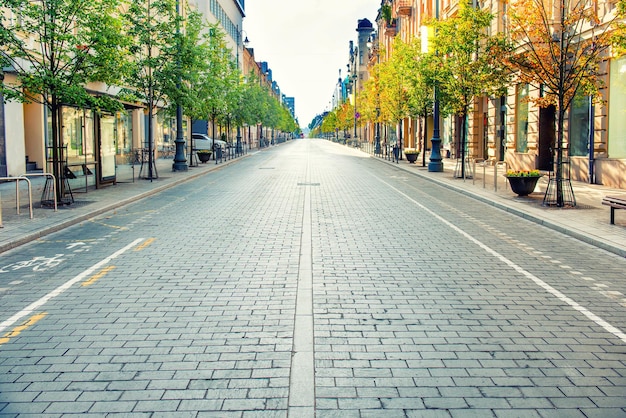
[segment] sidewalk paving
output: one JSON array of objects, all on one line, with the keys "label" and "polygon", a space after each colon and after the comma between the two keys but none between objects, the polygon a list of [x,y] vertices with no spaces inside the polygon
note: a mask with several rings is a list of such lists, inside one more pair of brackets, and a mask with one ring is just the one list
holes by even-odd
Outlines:
[{"label": "sidewalk paving", "polygon": [[[543,207],[542,203],[547,181],[546,177],[541,179],[536,192],[526,197],[518,197],[511,190],[499,169],[497,191],[494,187],[494,167],[486,167],[484,176],[482,167],[477,167],[475,178],[460,179],[455,177],[456,160],[444,159],[444,172],[432,173],[422,166],[420,158],[415,164],[409,164],[405,159],[396,163],[377,157],[371,157],[383,163],[393,165],[406,172],[429,180],[502,209],[626,258],[626,211],[616,211],[615,226],[609,223],[610,208],[601,204],[602,197],[609,195],[626,196],[626,190],[615,189],[578,182],[572,182],[577,203],[575,208]],[[172,172],[172,159],[157,159],[158,179],[150,180],[138,179],[139,167],[118,166],[117,176],[118,182],[114,185],[104,186],[97,190],[92,187],[82,192],[74,192],[75,201],[72,205],[60,206],[57,212],[50,208],[40,208],[40,199],[45,181],[42,177],[33,178],[32,195],[35,209],[33,219],[29,218],[27,189],[23,182],[20,188],[20,215],[16,214],[16,183],[0,183],[0,201],[2,206],[3,226],[0,230],[0,253],[10,249],[158,192],[238,161],[237,158],[216,165],[214,161],[194,167],[185,172]],[[252,155],[257,151],[253,151],[246,156]]]}]

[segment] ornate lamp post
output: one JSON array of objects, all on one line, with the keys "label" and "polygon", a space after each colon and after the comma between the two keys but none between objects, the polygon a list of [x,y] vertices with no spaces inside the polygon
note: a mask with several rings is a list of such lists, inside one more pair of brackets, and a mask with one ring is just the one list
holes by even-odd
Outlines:
[{"label": "ornate lamp post", "polygon": [[[240,124],[241,123],[237,122],[237,126],[236,145],[235,153],[238,154],[242,153],[241,134],[241,129]],[[237,68],[239,71],[239,46],[241,42],[241,38],[244,31],[237,29]],[[242,44],[242,48],[247,48],[249,41],[246,35]]]},{"label": "ornate lamp post", "polygon": [[[380,111],[378,83],[378,75],[376,75],[376,113],[375,132],[374,155],[378,155],[381,153],[380,134],[380,126],[379,121],[380,115]],[[369,37],[367,44],[368,48],[370,51],[370,55],[375,54],[378,65],[380,60],[378,45],[378,38],[375,33]]]},{"label": "ornate lamp post", "polygon": [[[179,100],[176,107],[176,127],[175,152],[174,161],[172,167],[172,171],[187,171],[188,169],[187,161],[185,155],[185,141],[183,133],[183,110]],[[178,0],[176,2],[177,20],[180,16],[180,1]],[[177,36],[180,36],[180,23],[178,19],[177,22],[177,26],[176,30]],[[181,81],[179,75],[178,85],[180,86]],[[178,65],[180,68],[180,59]],[[180,49],[180,42],[179,47]]]},{"label": "ornate lamp post", "polygon": [[[433,123],[433,135],[431,139],[432,149],[431,148],[430,160],[428,167],[428,172],[443,172],[444,169],[442,159],[440,148],[441,148],[440,127],[440,108],[438,86],[439,85],[435,84],[434,91]],[[422,40],[423,51],[428,52],[428,32],[425,33],[426,38]],[[439,1],[435,1],[436,10],[435,17],[439,20]],[[423,152],[425,152],[424,148]]]},{"label": "ornate lamp post", "polygon": [[354,97],[354,131],[353,140],[357,140],[357,123],[359,115],[357,111],[357,101],[358,79],[359,76],[358,71],[358,46],[353,46],[352,40],[350,43],[351,62],[352,78],[352,86]]}]

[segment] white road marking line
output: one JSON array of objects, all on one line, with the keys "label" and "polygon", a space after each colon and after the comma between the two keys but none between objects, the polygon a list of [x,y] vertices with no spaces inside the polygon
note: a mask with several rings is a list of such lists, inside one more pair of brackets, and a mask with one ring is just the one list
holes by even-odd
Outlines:
[{"label": "white road marking line", "polygon": [[[626,333],[606,321],[575,301],[526,270],[516,264],[507,258],[445,219],[427,208],[398,189],[383,180],[379,178],[377,179],[434,217],[472,242],[510,267],[523,275],[564,303],[570,305],[574,310],[578,311],[608,332],[614,335],[626,344]],[[551,262],[559,263],[556,259]]]},{"label": "white road marking line", "polygon": [[121,249],[85,270],[73,278],[41,298],[15,314],[0,324],[0,333],[4,332],[4,331],[22,318],[32,313],[53,298],[60,295],[67,290],[73,285],[82,280],[104,265],[108,263],[139,243],[144,240],[143,238],[139,238]]}]

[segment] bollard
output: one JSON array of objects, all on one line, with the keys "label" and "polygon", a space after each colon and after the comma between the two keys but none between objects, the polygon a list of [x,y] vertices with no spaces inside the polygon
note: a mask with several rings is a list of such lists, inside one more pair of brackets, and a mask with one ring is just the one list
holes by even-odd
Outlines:
[{"label": "bollard", "polygon": [[[494,165],[494,191],[498,192],[497,191],[498,185],[498,168],[499,166],[503,166],[506,173],[506,162],[502,161],[498,162],[497,161]],[[505,181],[505,190],[507,186]]]}]

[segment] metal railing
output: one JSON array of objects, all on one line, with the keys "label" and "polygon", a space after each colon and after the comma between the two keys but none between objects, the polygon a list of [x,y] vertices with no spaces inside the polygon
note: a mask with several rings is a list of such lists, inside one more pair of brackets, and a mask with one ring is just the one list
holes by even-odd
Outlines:
[{"label": "metal railing", "polygon": [[[476,167],[482,167],[483,171],[482,176],[483,189],[486,187],[486,173],[487,167],[493,167],[493,171],[494,191],[497,192],[498,188],[499,168],[503,167],[505,174],[507,167],[506,162],[502,161],[498,161],[490,159],[487,160],[483,159],[474,159],[472,165],[472,184],[475,184],[476,172]],[[504,179],[505,187],[507,186],[506,179]]]},{"label": "metal railing", "polygon": [[27,177],[23,176],[19,176],[15,177],[0,177],[0,181],[15,181],[16,185],[16,209],[18,216],[20,213],[20,203],[19,182],[23,180],[27,182],[28,187],[29,203],[29,207],[30,219],[33,219],[32,191],[32,186],[30,181]]},{"label": "metal railing", "polygon": [[58,211],[58,206],[56,188],[56,180],[55,176],[51,173],[27,173],[29,174],[25,174],[21,177],[44,177],[48,178],[52,180],[53,198],[53,202],[54,212]]}]

